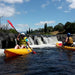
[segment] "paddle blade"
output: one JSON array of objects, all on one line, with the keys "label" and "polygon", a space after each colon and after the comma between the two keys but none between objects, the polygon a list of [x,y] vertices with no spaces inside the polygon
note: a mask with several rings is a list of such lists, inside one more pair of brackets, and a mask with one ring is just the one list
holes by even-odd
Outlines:
[{"label": "paddle blade", "polygon": [[12,23],[8,20],[7,21],[11,26],[12,27],[15,29],[15,28]]},{"label": "paddle blade", "polygon": [[59,43],[59,46],[62,46],[62,43]]},{"label": "paddle blade", "polygon": [[33,51],[32,50],[33,54],[37,54],[35,53],[37,52]]}]

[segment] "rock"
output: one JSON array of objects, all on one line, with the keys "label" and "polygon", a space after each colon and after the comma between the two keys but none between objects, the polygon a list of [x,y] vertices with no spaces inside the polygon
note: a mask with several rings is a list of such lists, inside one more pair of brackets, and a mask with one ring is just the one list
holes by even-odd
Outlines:
[{"label": "rock", "polygon": [[11,33],[6,33],[0,32],[0,48],[13,48],[15,45],[15,38],[16,38],[15,34]]}]

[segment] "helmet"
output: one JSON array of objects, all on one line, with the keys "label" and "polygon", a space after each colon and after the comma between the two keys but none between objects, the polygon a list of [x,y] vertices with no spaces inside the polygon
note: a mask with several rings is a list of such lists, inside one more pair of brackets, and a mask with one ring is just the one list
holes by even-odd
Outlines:
[{"label": "helmet", "polygon": [[70,36],[72,35],[69,33],[67,33],[68,38]]},{"label": "helmet", "polygon": [[22,33],[20,34],[25,36],[25,33]]}]

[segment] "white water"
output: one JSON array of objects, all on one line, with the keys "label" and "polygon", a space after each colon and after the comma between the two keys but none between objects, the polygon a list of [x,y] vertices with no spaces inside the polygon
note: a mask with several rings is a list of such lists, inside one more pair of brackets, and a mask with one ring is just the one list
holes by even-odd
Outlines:
[{"label": "white water", "polygon": [[37,39],[38,45],[34,44],[35,45],[29,45],[33,48],[43,48],[52,47],[56,47],[56,43],[61,41],[58,41],[56,36],[46,37],[42,37],[43,38],[43,42],[41,38],[41,37],[37,37],[36,35],[34,42],[33,40],[34,43]]},{"label": "white water", "polygon": [[49,37],[48,36],[48,40],[49,44],[53,45],[57,45],[56,44],[58,41],[56,36],[53,37],[53,36]]},{"label": "white water", "polygon": [[5,54],[4,53],[4,49],[0,49],[0,56],[4,56]]},{"label": "white water", "polygon": [[31,37],[27,38],[29,39],[29,43],[33,45],[34,45],[34,42],[32,38]]},{"label": "white water", "polygon": [[47,44],[48,44],[48,38],[47,37],[43,37],[44,43]]},{"label": "white water", "polygon": [[44,43],[42,42],[40,37],[36,37],[38,38],[36,39],[38,43],[38,45],[42,45]]}]

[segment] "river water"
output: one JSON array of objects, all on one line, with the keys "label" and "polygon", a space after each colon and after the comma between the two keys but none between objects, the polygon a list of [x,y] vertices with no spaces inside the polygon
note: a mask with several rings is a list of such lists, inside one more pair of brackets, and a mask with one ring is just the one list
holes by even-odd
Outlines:
[{"label": "river water", "polygon": [[15,57],[13,58],[7,58],[4,56],[0,56],[0,75],[75,75],[75,52],[73,52],[65,50],[66,51],[57,48],[55,47],[53,48],[41,48],[35,49],[33,50],[37,52],[37,54],[33,54],[31,53],[27,55]]}]

